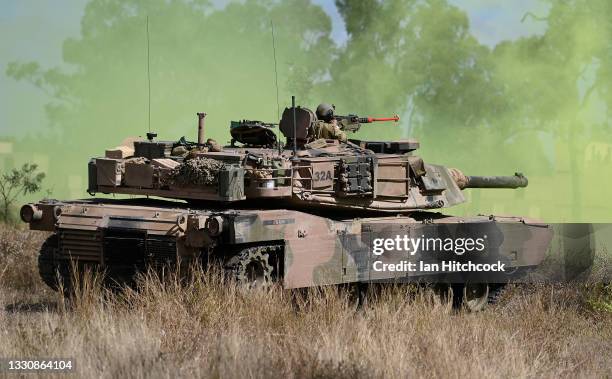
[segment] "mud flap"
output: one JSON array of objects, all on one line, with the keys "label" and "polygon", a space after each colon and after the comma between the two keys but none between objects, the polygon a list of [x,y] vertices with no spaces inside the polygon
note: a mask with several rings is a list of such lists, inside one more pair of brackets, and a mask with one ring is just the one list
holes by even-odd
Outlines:
[{"label": "mud flap", "polygon": [[559,280],[568,281],[574,280],[586,277],[591,271],[592,266],[594,262],[595,253],[598,246],[597,240],[603,233],[606,225],[610,229],[609,224],[602,224],[600,228],[598,224],[576,223],[569,223],[565,224],[553,224],[554,236],[549,252],[551,260],[551,264],[555,267],[555,271],[560,275]]}]

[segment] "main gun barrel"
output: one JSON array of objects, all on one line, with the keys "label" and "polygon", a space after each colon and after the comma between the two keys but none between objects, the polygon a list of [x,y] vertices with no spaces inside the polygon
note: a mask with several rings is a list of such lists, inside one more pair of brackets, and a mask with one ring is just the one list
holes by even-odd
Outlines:
[{"label": "main gun barrel", "polygon": [[517,173],[513,176],[467,176],[467,184],[465,188],[509,188],[513,189],[526,187],[528,184],[528,179],[520,173]]},{"label": "main gun barrel", "polygon": [[452,169],[452,174],[456,182],[461,189],[468,188],[505,188],[514,189],[527,187],[528,183],[528,179],[521,173],[516,173],[512,176],[467,176],[456,169]]}]

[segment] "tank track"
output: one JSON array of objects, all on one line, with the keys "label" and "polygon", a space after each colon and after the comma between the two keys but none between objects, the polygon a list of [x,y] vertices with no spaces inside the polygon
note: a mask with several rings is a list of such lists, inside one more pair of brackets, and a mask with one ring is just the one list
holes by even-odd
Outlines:
[{"label": "tank track", "polygon": [[69,273],[66,267],[60,267],[56,262],[55,256],[58,248],[59,237],[54,233],[45,240],[40,249],[38,259],[38,266],[39,274],[43,282],[57,292],[60,288],[60,283],[58,280],[58,272],[63,281],[65,287],[69,278]]},{"label": "tank track", "polygon": [[[488,286],[487,299],[486,306],[489,306],[497,304],[507,286],[505,283],[489,283]],[[463,288],[464,284],[457,283],[450,285],[452,297],[452,304],[453,308],[458,309],[463,308],[464,298]],[[446,293],[438,289],[438,295],[443,299],[450,294]]]}]

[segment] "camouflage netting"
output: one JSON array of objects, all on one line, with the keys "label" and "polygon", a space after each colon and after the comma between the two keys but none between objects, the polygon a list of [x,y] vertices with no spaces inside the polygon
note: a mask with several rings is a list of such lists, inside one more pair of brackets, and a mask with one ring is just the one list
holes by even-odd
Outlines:
[{"label": "camouflage netting", "polygon": [[209,186],[217,184],[219,172],[225,167],[224,163],[218,160],[207,158],[196,158],[192,159],[188,159],[174,169],[170,179],[176,184],[187,185],[202,185]]}]

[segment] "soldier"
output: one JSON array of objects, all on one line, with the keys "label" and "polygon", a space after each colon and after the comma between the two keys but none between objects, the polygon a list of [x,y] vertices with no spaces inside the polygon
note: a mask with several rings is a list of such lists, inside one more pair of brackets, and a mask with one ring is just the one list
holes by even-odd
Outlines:
[{"label": "soldier", "polygon": [[318,120],[314,125],[313,129],[309,134],[309,140],[313,141],[321,138],[326,139],[335,139],[344,142],[348,141],[346,133],[342,131],[338,125],[337,121],[334,117],[335,106],[324,103],[317,105],[316,114]]}]

